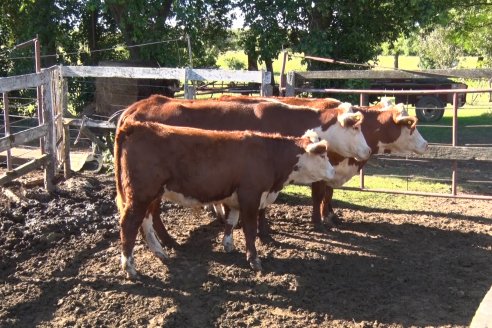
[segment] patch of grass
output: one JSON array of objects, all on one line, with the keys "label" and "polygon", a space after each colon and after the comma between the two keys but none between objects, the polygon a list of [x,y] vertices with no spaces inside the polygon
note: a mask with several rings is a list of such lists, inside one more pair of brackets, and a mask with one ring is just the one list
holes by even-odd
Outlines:
[{"label": "patch of grass", "polygon": [[[388,194],[336,189],[334,192],[334,202],[341,203],[346,203],[354,206],[387,210],[403,210],[407,211],[412,210],[428,210],[427,206],[422,201],[422,197],[414,196]],[[301,203],[307,205],[312,204],[311,197],[311,190],[309,186],[288,185],[284,188],[279,196],[279,202],[286,202],[293,205]]]},{"label": "patch of grass", "polygon": [[[404,69],[413,70],[417,70],[421,69],[419,65],[420,60],[418,56],[399,56],[398,64],[399,68]],[[376,65],[376,69],[390,69],[394,67],[394,56],[388,55],[390,56],[379,56]],[[478,62],[478,56],[466,56],[460,58],[458,68],[477,68]]]},{"label": "patch of grass", "polygon": [[[244,67],[247,67],[247,55],[242,51],[228,51],[218,56],[217,63],[216,63],[220,68],[225,69],[232,69],[228,63],[232,61],[236,63],[239,62],[244,64]],[[290,58],[286,62],[285,72],[294,71],[306,71],[306,65],[302,63],[302,59],[300,54],[290,54]],[[282,66],[283,60],[283,55],[284,54],[280,53],[277,59],[273,61],[273,69],[276,76],[280,74]],[[259,69],[266,69],[264,64],[259,65]]]},{"label": "patch of grass", "polygon": [[[492,141],[492,112],[492,105],[476,107],[466,105],[458,109],[458,145],[472,144],[490,144]],[[419,124],[418,128],[421,134],[431,143],[437,143],[452,144],[452,127],[453,111],[452,106],[448,106],[445,111],[443,118],[439,121],[431,124]],[[411,109],[410,114],[414,115],[414,109]]]},{"label": "patch of grass", "polygon": [[[429,209],[423,204],[421,196],[414,196],[377,193],[336,189],[334,193],[334,200],[340,202],[344,202],[363,207],[382,209],[417,210],[424,210]],[[365,187],[372,189],[406,190],[411,191],[428,192],[448,194],[451,192],[449,184],[438,182],[430,182],[426,180],[415,178],[407,180],[402,178],[392,177],[365,176]],[[311,200],[311,190],[309,186],[295,185],[289,185],[283,189],[280,196],[280,200],[289,203],[294,202],[294,204],[299,203],[310,204]],[[359,177],[355,176],[348,182],[344,185],[350,187],[359,187]]]}]

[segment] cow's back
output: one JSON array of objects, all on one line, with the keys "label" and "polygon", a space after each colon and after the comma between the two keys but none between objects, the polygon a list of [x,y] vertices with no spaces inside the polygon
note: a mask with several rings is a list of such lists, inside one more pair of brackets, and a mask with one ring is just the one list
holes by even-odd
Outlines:
[{"label": "cow's back", "polygon": [[[277,137],[261,137],[245,132],[231,132],[209,131],[186,128],[181,128],[152,123],[127,122],[119,128],[117,137],[119,150],[115,154],[126,154],[117,159],[122,162],[117,165],[124,168],[119,171],[125,181],[132,181],[131,186],[127,184],[127,188],[131,189],[132,197],[150,199],[164,188],[198,201],[200,203],[219,201],[228,197],[241,185],[245,186],[250,183],[259,190],[281,189],[297,160],[296,153],[300,153],[300,149],[293,140]],[[159,185],[155,181],[163,181]],[[145,169],[141,169],[144,162]]]},{"label": "cow's back", "polygon": [[291,106],[274,102],[253,102],[206,100],[195,101],[172,99],[160,96],[153,96],[145,100],[135,103],[123,113],[120,122],[127,120],[143,122],[156,122],[176,126],[184,126],[210,130],[251,130],[269,133],[277,133],[294,136],[302,136],[306,130],[326,124],[335,124],[337,111],[327,112],[327,117],[322,113],[306,107]]}]

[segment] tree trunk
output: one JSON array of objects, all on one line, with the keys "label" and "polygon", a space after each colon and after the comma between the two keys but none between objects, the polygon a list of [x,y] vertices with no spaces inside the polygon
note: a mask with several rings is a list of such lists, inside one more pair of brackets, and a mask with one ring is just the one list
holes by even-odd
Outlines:
[{"label": "tree trunk", "polygon": [[[124,14],[126,13],[127,9],[125,5],[113,4],[108,5],[108,6],[114,19],[120,30],[127,46],[135,45],[131,37],[134,28],[132,23],[128,21],[124,21]],[[136,47],[132,47],[128,49],[130,54],[130,60],[138,61],[140,58],[139,49]]]},{"label": "tree trunk", "polygon": [[253,53],[249,52],[248,54],[247,52],[248,62],[248,70],[251,71],[257,71],[258,69],[258,55],[255,53]]},{"label": "tree trunk", "polygon": [[272,87],[275,87],[274,75],[273,70],[273,60],[270,58],[266,59],[265,60],[266,70],[269,72],[271,72],[271,83]]}]

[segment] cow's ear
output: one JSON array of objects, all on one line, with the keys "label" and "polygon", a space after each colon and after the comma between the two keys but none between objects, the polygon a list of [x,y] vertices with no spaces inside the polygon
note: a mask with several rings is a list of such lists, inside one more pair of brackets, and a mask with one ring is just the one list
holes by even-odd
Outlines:
[{"label": "cow's ear", "polygon": [[324,140],[317,142],[308,144],[306,148],[305,147],[306,152],[308,152],[312,154],[322,154],[327,152],[328,148],[328,144],[326,140]]},{"label": "cow's ear", "polygon": [[341,115],[338,115],[338,120],[342,127],[352,127],[356,128],[360,126],[362,124],[364,115],[360,112],[355,112],[357,113],[345,113]]},{"label": "cow's ear", "polygon": [[414,129],[416,126],[418,121],[417,117],[413,116],[402,116],[401,114],[399,115],[394,115],[393,117],[396,124],[408,126],[409,128]]}]

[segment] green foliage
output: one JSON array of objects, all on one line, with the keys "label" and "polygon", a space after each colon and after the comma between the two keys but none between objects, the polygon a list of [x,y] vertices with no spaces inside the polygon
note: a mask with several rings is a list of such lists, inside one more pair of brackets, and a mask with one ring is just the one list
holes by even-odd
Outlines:
[{"label": "green foliage", "polygon": [[235,57],[230,57],[225,59],[225,62],[228,69],[237,70],[242,70],[246,68],[246,64],[242,61],[239,59]]},{"label": "green foliage", "polygon": [[[418,0],[406,1],[377,1],[361,0],[355,5],[353,1],[333,1],[314,1],[311,6],[307,6],[302,9],[303,23],[305,27],[298,33],[298,42],[293,50],[311,55],[331,58],[358,63],[363,63],[369,60],[374,60],[381,51],[380,45],[384,42],[397,40],[401,35],[407,35],[418,26],[425,26],[444,17],[451,2]],[[347,69],[351,67],[308,61],[308,70],[331,69]]]},{"label": "green foliage", "polygon": [[455,44],[459,44],[466,54],[471,55],[479,55],[484,57],[483,66],[492,67],[492,26],[490,23],[492,20],[492,4],[488,2],[473,0],[469,0],[462,3],[450,12],[451,19],[449,23],[449,27],[451,31],[451,36]]},{"label": "green foliage", "polygon": [[451,38],[451,33],[450,29],[442,27],[436,27],[434,30],[427,34],[421,35],[419,45],[420,67],[426,69],[440,69],[456,67],[459,63],[459,57],[463,55],[462,51],[458,46],[454,44]]},{"label": "green foliage", "polygon": [[411,55],[416,55],[418,52],[418,46],[419,44],[418,35],[415,31],[406,36],[402,34],[396,40],[392,41],[384,42],[381,46],[383,56],[384,55],[396,55],[394,54],[410,56]]}]

